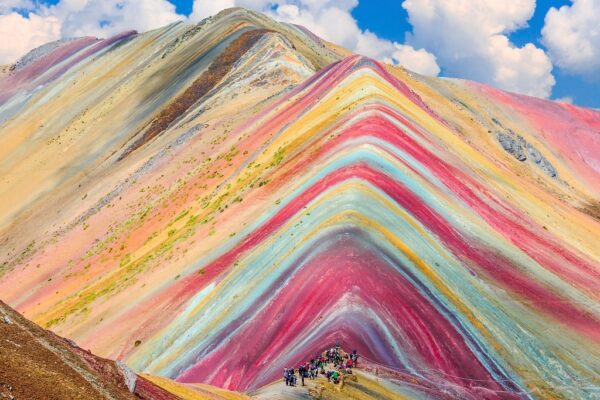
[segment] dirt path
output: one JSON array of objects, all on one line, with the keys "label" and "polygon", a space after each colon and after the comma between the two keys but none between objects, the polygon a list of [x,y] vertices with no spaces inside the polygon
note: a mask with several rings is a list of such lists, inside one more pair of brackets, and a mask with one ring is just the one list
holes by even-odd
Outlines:
[{"label": "dirt path", "polygon": [[282,379],[269,385],[263,387],[254,392],[250,393],[253,399],[262,400],[314,400],[314,398],[310,396],[308,392],[309,388],[316,389],[317,385],[314,381],[305,380],[306,386],[302,387],[301,385],[293,387],[285,385],[283,379]]}]

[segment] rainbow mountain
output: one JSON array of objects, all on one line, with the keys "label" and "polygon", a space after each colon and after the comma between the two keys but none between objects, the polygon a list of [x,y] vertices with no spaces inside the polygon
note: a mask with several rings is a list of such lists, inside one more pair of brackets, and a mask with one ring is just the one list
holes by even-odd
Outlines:
[{"label": "rainbow mountain", "polygon": [[312,34],[303,27],[276,22],[256,13],[236,7],[194,25],[179,23],[146,33],[126,32],[109,39],[81,38],[52,43],[35,50],[0,75],[0,298],[36,323],[103,357],[121,360],[138,373],[252,393],[281,378],[282,369],[299,363],[338,342],[346,349],[357,349],[365,366],[386,391],[363,390],[360,398],[473,399],[592,399],[600,395],[600,111],[513,94],[464,80],[431,78],[353,54]]}]

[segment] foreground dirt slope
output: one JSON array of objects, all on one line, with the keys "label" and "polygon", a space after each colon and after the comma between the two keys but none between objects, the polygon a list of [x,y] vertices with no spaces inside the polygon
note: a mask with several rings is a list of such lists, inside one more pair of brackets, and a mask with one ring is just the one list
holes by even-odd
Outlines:
[{"label": "foreground dirt slope", "polygon": [[144,378],[138,376],[126,367],[120,365],[113,361],[97,357],[49,331],[43,329],[29,321],[0,301],[0,399],[54,400],[82,399],[156,399],[167,400],[180,398],[156,386]]}]

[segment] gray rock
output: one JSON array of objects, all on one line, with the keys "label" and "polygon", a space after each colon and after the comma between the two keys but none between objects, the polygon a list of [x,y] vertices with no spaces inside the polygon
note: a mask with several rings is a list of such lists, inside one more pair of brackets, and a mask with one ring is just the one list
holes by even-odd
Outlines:
[{"label": "gray rock", "polygon": [[542,153],[531,144],[526,141],[521,135],[517,135],[509,129],[507,132],[497,132],[498,141],[506,152],[512,155],[518,160],[522,162],[526,161],[528,157],[547,175],[553,178],[557,176],[557,172],[553,165],[544,157]]},{"label": "gray rock", "polygon": [[556,170],[550,162],[532,145],[529,142],[527,145],[527,149],[530,156],[540,169],[541,169],[549,176],[553,178],[557,176]]},{"label": "gray rock", "polygon": [[514,135],[501,132],[498,132],[497,136],[500,143],[505,151],[514,156],[517,160],[521,161],[525,161],[527,158],[525,151],[525,148],[527,144],[523,137],[519,135],[515,137]]},{"label": "gray rock", "polygon": [[131,393],[135,392],[137,381],[137,374],[130,369],[125,363],[121,361],[117,361],[116,363],[122,374],[126,385],[128,389]]},{"label": "gray rock", "polygon": [[543,159],[543,157],[539,151],[529,143],[527,145],[527,149],[530,156],[534,161],[535,163],[540,164],[540,163]]},{"label": "gray rock", "polygon": [[510,135],[508,135],[504,133],[499,132],[498,135],[498,139],[505,151],[510,152],[512,149],[512,145],[513,141]]},{"label": "gray rock", "polygon": [[541,162],[538,164],[541,169],[549,176],[553,178],[557,177],[557,172],[555,168],[553,166],[547,159],[543,158],[542,158]]}]

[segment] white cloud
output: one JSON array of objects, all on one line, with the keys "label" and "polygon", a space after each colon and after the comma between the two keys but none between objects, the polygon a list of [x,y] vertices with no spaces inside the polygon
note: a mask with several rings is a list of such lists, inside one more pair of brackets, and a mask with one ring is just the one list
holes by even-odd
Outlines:
[{"label": "white cloud", "polygon": [[199,1],[195,0],[193,3],[193,8],[191,16],[190,14],[190,19],[196,22],[208,17],[216,14],[220,11],[224,9],[229,8],[236,6],[235,0],[229,0]]},{"label": "white cloud", "polygon": [[2,0],[0,4],[0,14],[8,14],[14,11],[19,10],[29,10],[34,7],[34,3],[30,0]]},{"label": "white cloud", "polygon": [[424,49],[415,50],[411,45],[402,45],[394,43],[395,50],[392,53],[390,57],[393,62],[394,63],[403,65],[410,70],[419,72],[425,75],[437,76],[440,72],[440,68],[437,63],[435,56]]},{"label": "white cloud", "polygon": [[386,63],[402,65],[408,69],[424,75],[435,76],[439,75],[440,69],[436,61],[436,57],[432,54],[423,49],[417,50],[411,46],[380,39],[376,35],[369,31],[365,31],[359,38],[355,48],[355,51],[366,56],[384,61]]},{"label": "white cloud", "polygon": [[[144,31],[160,27],[179,20],[184,20],[186,16],[178,15],[173,4],[166,0],[61,0],[58,4],[51,6],[44,6],[29,0],[0,0],[0,63],[12,63],[32,49],[48,42],[70,37],[87,36],[107,37],[123,31],[134,29]],[[28,10],[28,16],[24,17],[13,10]]]},{"label": "white cloud", "polygon": [[550,56],[556,65],[568,72],[594,78],[598,78],[600,70],[600,25],[598,20],[600,16],[600,2],[596,0],[574,0],[572,5],[564,6],[559,9],[551,7],[545,18],[545,24],[542,30],[542,43],[548,48]]},{"label": "white cloud", "polygon": [[404,0],[402,6],[408,13],[413,32],[408,38],[408,43],[420,48],[424,48],[436,55],[438,62],[448,75],[466,78],[490,84],[503,89],[540,97],[548,97],[555,82],[552,72],[552,64],[544,51],[530,43],[520,48],[511,43],[506,34],[525,26],[535,10],[535,0],[513,0],[499,1],[477,0]]},{"label": "white cloud", "polygon": [[565,96],[567,97],[563,97],[555,99],[556,102],[569,104],[573,104],[574,100],[573,97],[569,96]]},{"label": "white cloud", "polygon": [[27,18],[15,12],[5,15],[0,15],[0,64],[7,64],[15,61],[31,49],[60,38],[60,21],[54,16],[43,17],[30,12]]},{"label": "white cloud", "polygon": [[360,54],[377,59],[402,65],[416,72],[428,75],[437,75],[440,70],[436,62],[435,56],[423,49],[418,50],[408,45],[403,45],[380,38],[372,32],[361,30],[350,12],[358,5],[358,0],[195,0],[191,20],[197,20],[212,15],[223,9],[235,6],[250,8],[264,13],[278,20],[303,25],[317,35],[327,40],[345,47]]},{"label": "white cloud", "polygon": [[175,6],[167,0],[62,0],[56,5],[40,10],[45,14],[58,16],[62,23],[61,32],[63,37],[93,36],[102,37],[107,37],[123,31],[134,29],[141,32],[161,27],[170,23],[186,19],[185,17],[176,13]]}]

